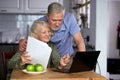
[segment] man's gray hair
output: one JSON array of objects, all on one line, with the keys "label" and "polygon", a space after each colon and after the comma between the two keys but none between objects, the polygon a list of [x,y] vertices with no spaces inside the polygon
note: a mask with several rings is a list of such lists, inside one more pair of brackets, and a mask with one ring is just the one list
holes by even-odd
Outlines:
[{"label": "man's gray hair", "polygon": [[64,11],[64,7],[59,3],[58,2],[55,2],[51,3],[48,7],[48,14],[55,13],[59,13],[63,11]]}]

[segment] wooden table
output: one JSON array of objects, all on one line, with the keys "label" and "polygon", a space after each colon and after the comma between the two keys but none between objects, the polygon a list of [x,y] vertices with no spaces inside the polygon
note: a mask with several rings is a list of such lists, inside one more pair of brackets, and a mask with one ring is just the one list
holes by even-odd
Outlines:
[{"label": "wooden table", "polygon": [[53,71],[53,69],[48,69],[47,72],[40,74],[28,74],[21,71],[23,70],[18,69],[14,69],[11,76],[10,80],[106,80],[106,78],[98,74],[93,71],[80,72],[76,73],[64,73]]}]

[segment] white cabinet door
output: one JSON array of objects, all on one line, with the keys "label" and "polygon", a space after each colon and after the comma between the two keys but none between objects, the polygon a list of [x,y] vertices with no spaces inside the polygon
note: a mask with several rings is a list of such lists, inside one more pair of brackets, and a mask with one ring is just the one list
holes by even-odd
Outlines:
[{"label": "white cabinet door", "polygon": [[23,11],[23,7],[22,4],[23,0],[0,0],[0,13],[21,13]]},{"label": "white cabinet door", "polygon": [[62,0],[0,0],[0,13],[26,13],[41,14],[45,14],[47,12],[47,8],[50,3],[53,2],[58,2],[62,3]]},{"label": "white cabinet door", "polygon": [[58,2],[62,3],[62,0],[26,0],[25,5],[25,13],[36,13],[41,14],[39,13],[43,14],[41,13],[45,14],[47,12],[47,8],[50,3],[53,2]]}]

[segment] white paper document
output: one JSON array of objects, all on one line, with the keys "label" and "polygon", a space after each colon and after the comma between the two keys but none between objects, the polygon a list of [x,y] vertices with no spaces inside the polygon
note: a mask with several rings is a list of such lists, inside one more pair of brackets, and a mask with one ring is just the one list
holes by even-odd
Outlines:
[{"label": "white paper document", "polygon": [[30,53],[32,59],[31,63],[34,64],[38,63],[43,65],[46,70],[48,64],[49,58],[51,54],[52,49],[48,46],[48,44],[34,38],[29,36],[28,38],[26,51]]}]

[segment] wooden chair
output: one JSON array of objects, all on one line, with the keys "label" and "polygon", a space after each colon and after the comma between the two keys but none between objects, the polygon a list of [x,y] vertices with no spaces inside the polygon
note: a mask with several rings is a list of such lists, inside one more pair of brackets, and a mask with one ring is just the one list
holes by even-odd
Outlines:
[{"label": "wooden chair", "polygon": [[7,62],[8,59],[12,58],[12,56],[17,52],[2,52],[2,62],[4,74],[3,75],[3,80],[7,80],[7,75],[8,71]]}]

